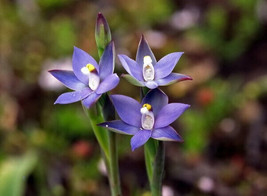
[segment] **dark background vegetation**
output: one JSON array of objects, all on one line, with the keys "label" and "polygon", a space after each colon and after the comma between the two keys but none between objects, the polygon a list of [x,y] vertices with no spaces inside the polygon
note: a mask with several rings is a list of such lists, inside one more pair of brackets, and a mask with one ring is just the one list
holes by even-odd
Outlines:
[{"label": "dark background vegetation", "polygon": [[[95,21],[98,11],[102,12],[108,20],[116,46],[117,53],[124,53],[134,58],[140,37],[143,32],[158,60],[170,52],[185,51],[174,71],[190,75],[194,81],[185,81],[162,88],[170,97],[170,101],[191,104],[191,108],[187,111],[173,125],[184,139],[184,143],[166,142],[166,160],[164,180],[164,196],[184,195],[189,196],[262,196],[267,195],[267,126],[266,122],[267,94],[267,2],[263,0],[144,0],[112,0],[108,1],[56,0],[0,0],[0,159],[0,196],[26,196],[78,196],[89,195],[104,196],[109,195],[108,182],[104,172],[98,145],[80,103],[65,105],[52,105],[58,95],[67,90],[48,74],[46,70],[54,68],[71,69],[71,57],[74,45],[88,52],[98,60],[94,36]],[[129,136],[119,135],[121,181],[124,195],[129,196],[149,195],[149,187],[146,175],[142,147],[131,153]],[[139,98],[139,90],[122,79],[119,85],[113,92]],[[116,72],[120,74],[125,72],[117,60]]]}]

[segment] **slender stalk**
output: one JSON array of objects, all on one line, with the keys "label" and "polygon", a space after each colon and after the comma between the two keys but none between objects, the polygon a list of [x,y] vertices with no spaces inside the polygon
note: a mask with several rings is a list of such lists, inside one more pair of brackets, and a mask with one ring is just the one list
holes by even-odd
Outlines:
[{"label": "slender stalk", "polygon": [[120,182],[118,164],[118,156],[117,149],[116,134],[115,133],[110,131],[109,134],[109,139],[110,159],[109,165],[110,173],[110,187],[112,195],[113,196],[120,196],[121,194]]},{"label": "slender stalk", "polygon": [[96,108],[92,108],[88,110],[86,108],[85,110],[88,115],[92,129],[93,129],[94,133],[99,144],[104,153],[106,159],[109,161],[110,155],[108,144],[109,137],[108,135],[108,131],[105,129],[96,125],[104,121],[104,119],[102,115],[98,115],[95,109]]},{"label": "slender stalk", "polygon": [[144,144],[144,149],[145,161],[147,174],[150,186],[150,189],[152,186],[153,171],[153,167],[156,154],[157,151],[158,141],[157,141],[153,139],[149,139],[145,145]]},{"label": "slender stalk", "polygon": [[162,192],[162,181],[164,168],[165,154],[165,147],[163,141],[159,141],[159,143],[157,153],[155,158],[153,174],[152,180],[152,184],[151,188],[152,196],[161,196]]},{"label": "slender stalk", "polygon": [[[108,145],[109,155],[107,164],[109,173],[108,171],[111,195],[114,196],[121,196],[120,179],[119,175],[118,160],[117,146],[116,137],[116,133],[109,131],[108,132]],[[104,104],[102,108],[101,104],[97,104],[98,113],[106,120],[112,120],[115,116],[115,110],[108,108],[108,111],[106,107],[110,107],[111,103],[107,94],[105,95]],[[105,114],[104,116],[104,112],[106,112]]]}]

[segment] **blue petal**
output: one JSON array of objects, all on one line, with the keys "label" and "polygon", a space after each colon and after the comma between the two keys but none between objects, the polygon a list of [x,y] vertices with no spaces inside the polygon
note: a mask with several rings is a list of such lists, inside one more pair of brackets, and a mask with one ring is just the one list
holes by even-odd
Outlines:
[{"label": "blue petal", "polygon": [[158,81],[155,82],[157,82],[159,86],[165,86],[179,81],[188,80],[192,80],[192,78],[188,76],[182,74],[176,73],[171,73],[171,74],[164,78],[156,80]]},{"label": "blue petal", "polygon": [[151,137],[158,140],[167,141],[177,141],[182,142],[183,140],[179,134],[170,126],[165,127],[161,128],[160,128],[153,130],[152,135]]},{"label": "blue petal", "polygon": [[155,90],[150,90],[147,94],[143,99],[142,101],[142,105],[146,103],[150,104],[152,107],[153,112],[155,117],[156,117],[158,113],[162,108],[168,104],[168,97],[164,92],[159,89],[153,89]]},{"label": "blue petal", "polygon": [[157,80],[163,78],[167,76],[172,72],[174,68],[181,56],[182,56],[183,52],[176,52],[167,55],[158,61],[156,65],[154,66],[155,72],[155,80]]},{"label": "blue petal", "polygon": [[159,111],[155,121],[154,127],[155,129],[158,128],[165,127],[169,125],[177,119],[184,111],[190,107],[191,106],[187,104],[177,103],[172,103],[165,106]]},{"label": "blue petal", "polygon": [[133,152],[136,148],[137,148],[141,146],[146,143],[151,136],[152,132],[151,130],[139,130],[131,139],[131,147]]},{"label": "blue petal", "polygon": [[97,102],[97,101],[100,97],[102,95],[97,94],[93,92],[94,93],[92,93],[86,98],[82,100],[82,104],[87,108],[90,108],[93,104]]},{"label": "blue petal", "polygon": [[131,125],[129,125],[120,120],[113,120],[115,121],[111,121],[98,124],[98,126],[105,127],[111,130],[120,134],[133,135],[139,130],[139,128]]},{"label": "blue petal", "polygon": [[140,112],[141,106],[142,105],[135,100],[129,97],[122,95],[112,95],[109,97],[111,97],[113,104],[119,116],[124,122],[133,126],[140,127],[141,127],[141,114]]},{"label": "blue petal", "polygon": [[72,65],[74,73],[79,80],[83,82],[83,83],[87,85],[89,80],[88,75],[82,73],[81,70],[84,67],[88,64],[90,63],[91,64],[95,67],[98,73],[99,73],[99,67],[97,63],[94,59],[94,58],[89,55],[89,54],[82,50],[76,47],[74,47],[74,51],[72,59]]},{"label": "blue petal", "polygon": [[146,40],[143,35],[142,35],[139,43],[137,51],[136,60],[139,65],[142,69],[144,62],[143,63],[144,59],[144,56],[150,56],[152,60],[152,64],[154,65],[156,64],[156,60],[154,55]]},{"label": "blue petal", "polygon": [[118,55],[118,56],[120,60],[122,65],[128,73],[139,81],[143,82],[144,81],[142,72],[142,68],[138,65],[136,61],[132,60],[132,59],[125,55]]},{"label": "blue petal", "polygon": [[61,82],[67,87],[73,90],[80,90],[86,87],[86,85],[79,80],[77,78],[72,71],[62,70],[50,70],[49,72],[57,79]]},{"label": "blue petal", "polygon": [[108,76],[112,74],[113,74],[115,65],[115,52],[114,43],[113,41],[109,43],[105,49],[99,63],[99,67],[100,71],[99,70],[99,75],[101,79],[102,80],[106,78]]},{"label": "blue petal", "polygon": [[108,76],[100,83],[100,84],[96,91],[97,94],[101,94],[107,92],[111,90],[117,86],[119,82],[119,76],[118,78],[117,74],[113,74]]},{"label": "blue petal", "polygon": [[154,81],[147,81],[146,83],[145,81],[145,86],[149,88],[150,89],[154,89],[158,87],[158,84]]},{"label": "blue petal", "polygon": [[60,95],[57,99],[54,104],[67,104],[76,102],[81,100],[85,98],[91,93],[91,89],[87,88],[85,88],[80,91],[76,91],[64,93]]}]

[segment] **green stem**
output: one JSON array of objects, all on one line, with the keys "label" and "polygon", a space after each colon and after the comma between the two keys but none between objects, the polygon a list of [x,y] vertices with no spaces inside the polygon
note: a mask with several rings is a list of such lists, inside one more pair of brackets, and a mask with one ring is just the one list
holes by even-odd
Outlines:
[{"label": "green stem", "polygon": [[109,165],[110,173],[109,171],[110,179],[110,187],[112,195],[113,196],[120,196],[121,194],[120,182],[118,164],[118,158],[116,137],[116,133],[110,131],[109,134],[109,141],[110,159]]},{"label": "green stem", "polygon": [[152,180],[152,184],[151,188],[152,196],[161,196],[162,192],[162,182],[164,167],[165,153],[165,149],[163,141],[159,141],[159,143],[157,153],[155,158],[153,174]]},{"label": "green stem", "polygon": [[144,149],[145,161],[147,174],[150,186],[151,188],[152,186],[153,169],[154,160],[156,155],[157,149],[158,141],[157,141],[153,139],[149,139],[145,145],[144,144]]},{"label": "green stem", "polygon": [[96,125],[104,121],[103,115],[97,113],[95,109],[96,108],[92,108],[86,111],[89,111],[87,112],[91,125],[91,126],[93,130],[97,140],[101,148],[102,149],[107,160],[109,163],[110,154],[108,144],[109,137],[108,135],[108,131],[105,129]]},{"label": "green stem", "polygon": [[[111,195],[114,196],[120,196],[121,194],[120,182],[118,164],[118,155],[117,150],[116,133],[109,131],[108,132],[108,147],[109,155],[108,160],[106,163],[106,164],[108,168],[108,172],[110,187]],[[98,114],[102,116],[104,120],[105,121],[109,120],[113,120],[114,116],[113,116],[112,112],[115,112],[115,109],[114,111],[110,108],[108,108],[108,112],[106,109],[106,114],[104,115],[105,110],[104,109],[104,108],[109,106],[105,105],[106,104],[110,105],[109,98],[107,94],[105,95],[104,95],[106,99],[104,100],[104,104],[102,107],[100,103],[97,103]]]}]

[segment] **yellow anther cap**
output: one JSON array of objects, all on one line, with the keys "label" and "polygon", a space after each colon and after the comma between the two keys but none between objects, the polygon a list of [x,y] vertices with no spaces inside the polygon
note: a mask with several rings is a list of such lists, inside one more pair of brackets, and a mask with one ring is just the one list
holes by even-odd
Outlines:
[{"label": "yellow anther cap", "polygon": [[95,69],[94,65],[90,64],[87,64],[86,67],[90,72],[94,71]]},{"label": "yellow anther cap", "polygon": [[146,103],[147,104],[143,104],[143,109],[144,107],[148,109],[146,110],[150,110],[149,111],[153,108],[152,107],[150,104]]}]

